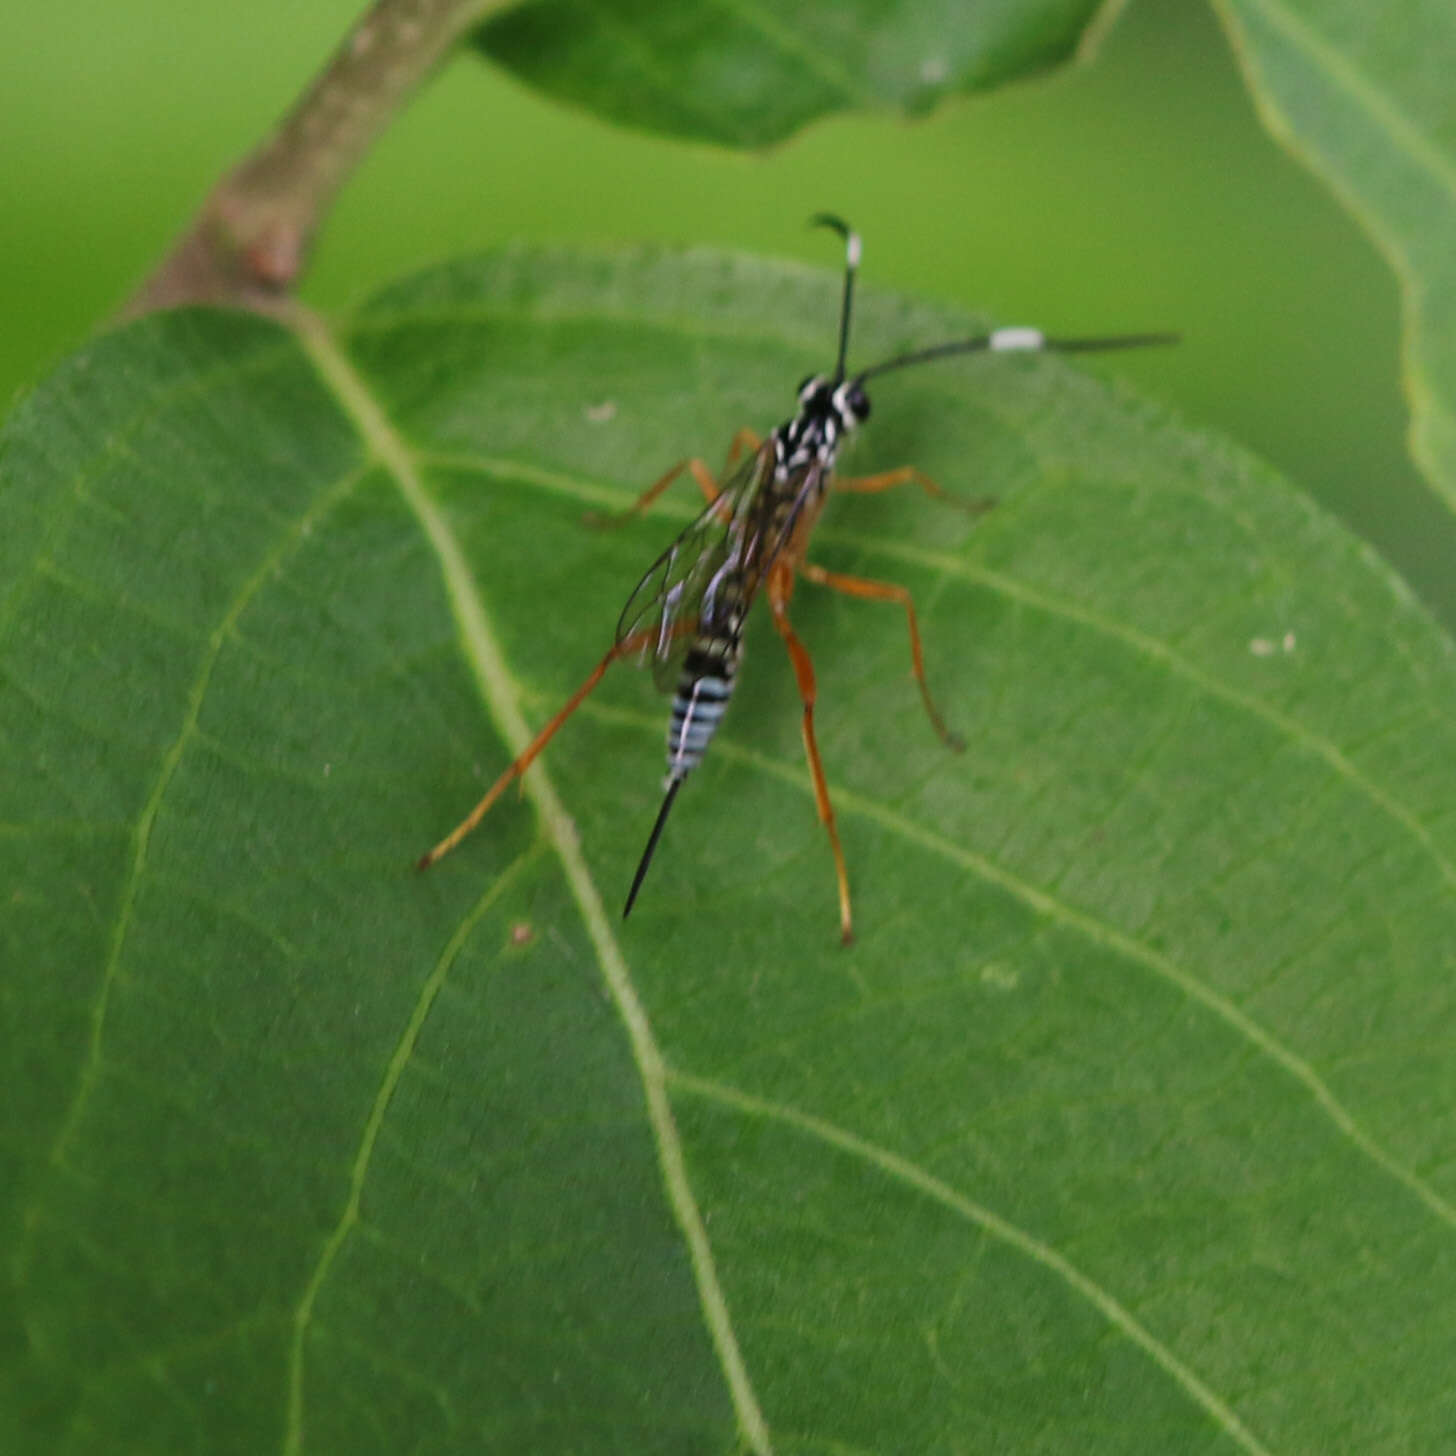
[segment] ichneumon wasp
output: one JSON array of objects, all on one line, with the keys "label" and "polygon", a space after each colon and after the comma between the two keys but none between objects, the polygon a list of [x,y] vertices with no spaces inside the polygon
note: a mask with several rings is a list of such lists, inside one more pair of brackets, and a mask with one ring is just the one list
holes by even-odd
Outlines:
[{"label": "ichneumon wasp", "polygon": [[1089,352],[1174,342],[1170,334],[1138,334],[1055,340],[1032,328],[1006,328],[897,355],[850,376],[846,373],[854,284],[861,253],[860,237],[835,215],[818,214],[811,224],[830,228],[844,238],[846,257],[834,376],[810,375],[798,388],[796,413],[762,440],[746,429],[735,436],[721,480],[699,459],[680,461],[647,489],[621,520],[645,510],[686,468],[708,504],[646,571],[621,611],[613,645],[585,680],[460,824],[419,861],[422,870],[445,855],[474,829],[509,783],[521,776],[616,660],[628,658],[651,663],[659,688],[675,692],[668,731],[665,794],[625,900],[624,918],[632,909],[678,791],[705,754],[730,700],[740,659],[745,616],[761,588],[790,658],[803,706],[802,735],[818,811],[829,837],[837,880],[842,940],[852,940],[851,902],[846,867],[814,731],[815,676],[809,653],[791,625],[787,609],[798,577],[860,599],[899,604],[907,614],[913,670],[929,720],[948,748],[964,747],[945,724],[927,685],[919,628],[909,589],[899,585],[832,572],[806,559],[809,538],[830,491],[878,492],[910,483],[943,498],[941,486],[910,465],[854,479],[834,474],[839,447],[871,415],[865,382],[893,370],[967,353],[1024,351]]}]

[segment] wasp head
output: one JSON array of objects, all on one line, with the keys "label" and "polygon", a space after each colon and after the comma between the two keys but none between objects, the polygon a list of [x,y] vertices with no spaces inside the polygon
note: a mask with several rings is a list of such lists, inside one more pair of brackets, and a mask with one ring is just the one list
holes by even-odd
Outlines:
[{"label": "wasp head", "polygon": [[817,422],[833,422],[837,434],[849,433],[870,416],[870,402],[859,380],[848,380],[837,383],[820,375],[814,375],[802,380],[797,392],[801,416]]}]

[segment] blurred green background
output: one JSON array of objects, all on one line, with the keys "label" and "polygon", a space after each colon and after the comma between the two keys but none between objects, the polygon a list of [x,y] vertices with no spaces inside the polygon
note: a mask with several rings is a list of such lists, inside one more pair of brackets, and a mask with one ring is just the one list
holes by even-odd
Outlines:
[{"label": "blurred green background", "polygon": [[[1355,224],[1259,127],[1224,36],[1202,0],[1133,0],[1091,65],[948,107],[915,125],[882,116],[829,120],[768,155],[736,156],[616,130],[539,99],[473,56],[459,57],[396,126],[348,189],[322,237],[307,296],[324,307],[341,306],[398,272],[510,238],[601,243],[651,238],[837,262],[833,244],[804,226],[809,211],[829,208],[850,217],[866,238],[865,283],[947,299],[1061,333],[1179,328],[1182,346],[1099,363],[1197,422],[1227,433],[1272,461],[1377,546],[1450,626],[1456,626],[1456,522],[1427,489],[1404,451],[1406,416],[1399,386],[1398,294],[1393,276]],[[198,6],[183,0],[57,0],[48,7],[9,6],[0,35],[0,401],[9,402],[121,300],[188,219],[215,176],[261,137],[335,45],[364,0],[255,0],[248,6]],[[712,449],[713,441],[666,440],[663,453]]]}]

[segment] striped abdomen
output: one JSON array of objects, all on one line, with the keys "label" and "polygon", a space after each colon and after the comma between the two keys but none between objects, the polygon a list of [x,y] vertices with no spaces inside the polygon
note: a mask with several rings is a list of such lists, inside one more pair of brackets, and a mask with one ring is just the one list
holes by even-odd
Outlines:
[{"label": "striped abdomen", "polygon": [[685,660],[675,694],[667,738],[667,769],[669,781],[682,779],[698,765],[721,721],[732,693],[740,651],[740,642],[736,636],[712,635],[695,638]]}]

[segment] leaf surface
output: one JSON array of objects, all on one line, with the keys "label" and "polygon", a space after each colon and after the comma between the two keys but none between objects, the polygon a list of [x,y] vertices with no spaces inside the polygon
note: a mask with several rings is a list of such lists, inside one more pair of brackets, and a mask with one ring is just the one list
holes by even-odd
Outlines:
[{"label": "leaf surface", "polygon": [[1456,86],[1456,9],[1442,0],[1424,0],[1396,7],[1374,6],[1355,0],[1218,0],[1217,6],[1236,45],[1251,90],[1269,129],[1328,183],[1370,232],[1398,274],[1403,294],[1405,387],[1412,411],[1411,448],[1417,463],[1447,503],[1456,507]]},{"label": "leaf surface", "polygon": [[[1448,1364],[1455,1336],[1456,669],[1449,642],[1370,553],[1248,457],[1057,361],[985,356],[885,377],[850,470],[914,461],[957,493],[999,498],[981,521],[908,491],[833,501],[814,542],[823,565],[908,584],[918,603],[932,685],[968,751],[949,756],[923,720],[900,611],[800,587],[793,614],[818,666],[817,726],[855,889],[859,941],[839,948],[830,857],[807,784],[793,675],[767,622],[752,625],[740,690],[707,762],[686,786],[631,921],[617,912],[659,797],[666,707],[645,675],[618,669],[464,847],[423,877],[411,861],[458,818],[601,655],[631,584],[695,506],[690,486],[639,523],[593,532],[583,510],[622,506],[684,451],[716,458],[736,427],[770,428],[833,349],[836,277],[713,255],[506,253],[406,280],[327,334],[205,312],[156,317],[88,347],[17,410],[0,439],[0,1053],[7,1096],[0,1148],[0,1431],[13,1451],[1229,1452],[1432,1451],[1456,1423]],[[974,320],[867,293],[853,349],[861,363],[970,330]]]},{"label": "leaf surface", "polygon": [[485,53],[546,93],[633,127],[739,147],[760,147],[786,138],[816,118],[845,110],[892,108],[910,115],[924,114],[947,95],[983,90],[1048,68],[1071,57],[1102,6],[1099,0],[988,0],[972,7],[949,0],[820,0],[784,7],[717,0],[687,0],[669,7],[636,0],[527,0],[481,26],[477,42]]}]

